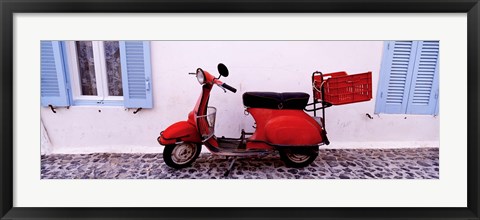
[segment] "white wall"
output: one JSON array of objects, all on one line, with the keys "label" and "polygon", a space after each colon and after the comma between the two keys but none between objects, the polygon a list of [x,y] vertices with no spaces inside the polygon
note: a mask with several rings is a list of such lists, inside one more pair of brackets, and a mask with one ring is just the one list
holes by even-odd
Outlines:
[{"label": "white wall", "polygon": [[[186,74],[195,71],[199,66],[213,74],[217,74],[216,65],[221,61],[230,69],[230,76],[221,80],[238,89],[237,93],[224,92],[215,86],[210,99],[210,105],[217,107],[217,115],[216,132],[217,136],[238,137],[241,129],[253,132],[251,116],[245,116],[241,97],[243,92],[249,91],[304,92],[311,94],[311,73],[317,70],[325,73],[339,71],[346,71],[350,73],[373,71],[373,90],[374,98],[368,102],[330,107],[327,111],[326,124],[331,147],[438,147],[439,133],[439,118],[431,116],[373,114],[383,47],[383,41],[157,41],[151,43],[152,59],[153,109],[143,109],[137,114],[132,114],[133,110],[127,110],[122,107],[101,107],[73,106],[68,109],[58,109],[55,115],[47,108],[41,108],[41,117],[47,131],[52,147],[48,152],[57,153],[122,152],[160,152],[163,148],[156,141],[159,132],[174,122],[186,119],[188,113],[193,107],[201,89],[194,76]],[[372,115],[373,119],[367,118],[366,113]]]}]

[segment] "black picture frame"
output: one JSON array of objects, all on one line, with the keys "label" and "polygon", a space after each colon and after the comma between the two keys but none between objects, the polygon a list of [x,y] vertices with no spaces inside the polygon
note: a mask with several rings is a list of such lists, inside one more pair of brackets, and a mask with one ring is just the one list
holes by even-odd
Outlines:
[{"label": "black picture frame", "polygon": [[[359,0],[304,0],[300,1],[290,0],[260,0],[252,1],[230,0],[139,0],[93,0],[89,1],[71,0],[0,0],[1,16],[1,57],[0,62],[1,70],[1,97],[0,101],[2,108],[0,137],[2,145],[0,149],[0,219],[65,219],[69,218],[84,219],[247,219],[383,219],[387,218],[408,219],[479,219],[479,162],[480,156],[478,148],[479,138],[478,128],[479,124],[478,109],[480,85],[479,80],[479,21],[480,7],[479,0]],[[14,111],[13,104],[13,13],[48,13],[80,13],[84,12],[95,13],[170,13],[174,12],[213,13],[221,12],[232,13],[281,13],[413,13],[421,12],[430,13],[467,13],[468,39],[468,141],[468,186],[468,203],[467,208],[274,208],[134,208],[29,208],[13,207],[13,117]]]}]

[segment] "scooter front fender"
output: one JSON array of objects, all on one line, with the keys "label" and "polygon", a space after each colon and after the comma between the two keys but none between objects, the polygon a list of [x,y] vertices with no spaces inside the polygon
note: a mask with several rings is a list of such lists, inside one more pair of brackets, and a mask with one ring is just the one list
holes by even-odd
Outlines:
[{"label": "scooter front fender", "polygon": [[195,143],[201,143],[201,139],[197,129],[194,125],[186,121],[182,121],[175,123],[170,126],[166,129],[160,133],[160,135],[157,139],[157,140],[161,145],[165,145],[174,144],[181,141]]}]

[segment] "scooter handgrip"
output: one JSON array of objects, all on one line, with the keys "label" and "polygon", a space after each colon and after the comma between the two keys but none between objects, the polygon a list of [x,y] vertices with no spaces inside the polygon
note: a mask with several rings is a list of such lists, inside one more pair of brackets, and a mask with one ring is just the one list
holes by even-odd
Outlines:
[{"label": "scooter handgrip", "polygon": [[236,93],[237,89],[234,88],[225,83],[224,84],[223,82],[222,87],[234,93]]}]

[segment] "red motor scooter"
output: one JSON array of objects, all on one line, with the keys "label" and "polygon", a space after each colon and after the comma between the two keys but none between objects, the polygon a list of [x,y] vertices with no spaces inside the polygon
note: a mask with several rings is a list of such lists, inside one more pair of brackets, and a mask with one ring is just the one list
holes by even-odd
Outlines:
[{"label": "red motor scooter", "polygon": [[[221,76],[227,77],[229,73],[227,67],[220,63],[217,68],[220,75],[217,79],[208,72],[198,68],[196,73],[189,73],[195,75],[202,86],[202,91],[193,110],[189,113],[187,121],[181,121],[173,124],[161,132],[157,140],[160,144],[165,146],[163,153],[164,160],[167,165],[174,168],[182,168],[191,165],[199,155],[203,144],[212,154],[228,156],[257,156],[279,152],[282,160],[290,167],[305,167],[314,161],[318,154],[319,146],[325,144],[329,144],[323,124],[323,118],[315,118],[307,114],[304,109],[307,105],[310,95],[306,93],[247,92],[243,94],[243,103],[246,108],[245,112],[252,115],[255,121],[256,129],[254,133],[247,133],[242,129],[240,138],[215,137],[214,132],[216,108],[208,106],[209,97],[214,84],[225,90],[235,93],[236,89],[219,80]],[[327,107],[323,106],[314,110]]]}]

